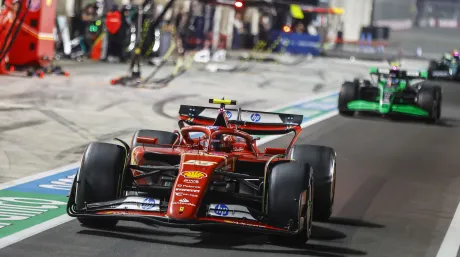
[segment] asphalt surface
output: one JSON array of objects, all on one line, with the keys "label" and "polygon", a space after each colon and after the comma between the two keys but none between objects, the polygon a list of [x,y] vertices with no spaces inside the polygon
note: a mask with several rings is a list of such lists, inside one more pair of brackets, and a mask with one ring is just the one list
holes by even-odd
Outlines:
[{"label": "asphalt surface", "polygon": [[[460,200],[460,186],[458,148],[460,144],[460,85],[443,83],[444,94],[443,117],[438,125],[429,125],[416,121],[389,121],[374,117],[364,117],[346,118],[338,116],[306,128],[298,143],[320,144],[334,147],[337,152],[338,173],[334,213],[329,223],[315,223],[314,238],[301,248],[288,248],[269,244],[266,237],[243,234],[228,234],[224,231],[215,234],[192,232],[186,230],[149,227],[130,222],[122,222],[113,231],[93,230],[82,227],[74,220],[0,250],[0,257],[32,256],[36,257],[87,256],[127,256],[131,257],[150,256],[265,256],[387,256],[422,257],[435,256]],[[268,143],[272,146],[286,144],[286,137]]]},{"label": "asphalt surface", "polygon": [[450,52],[454,49],[460,48],[459,43],[460,39],[460,35],[457,28],[413,28],[408,30],[394,31],[390,31],[390,43],[398,46],[396,47],[403,49],[404,53],[409,54],[415,54],[416,48],[420,46],[425,54],[436,54],[439,56],[445,52]]}]

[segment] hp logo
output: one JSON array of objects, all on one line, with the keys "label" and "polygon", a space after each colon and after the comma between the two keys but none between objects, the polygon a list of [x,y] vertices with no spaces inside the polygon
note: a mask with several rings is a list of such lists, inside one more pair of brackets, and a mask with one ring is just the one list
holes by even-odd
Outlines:
[{"label": "hp logo", "polygon": [[217,215],[222,216],[227,216],[229,213],[229,208],[224,204],[218,204],[217,206],[216,204],[215,210],[214,210]]},{"label": "hp logo", "polygon": [[253,113],[255,114],[251,114],[250,119],[254,122],[259,122],[261,119],[261,115],[257,113]]}]

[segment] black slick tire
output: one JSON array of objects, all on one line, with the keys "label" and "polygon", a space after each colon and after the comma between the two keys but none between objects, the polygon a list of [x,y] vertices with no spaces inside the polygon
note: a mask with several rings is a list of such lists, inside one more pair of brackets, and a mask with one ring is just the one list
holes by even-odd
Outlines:
[{"label": "black slick tire", "polygon": [[417,95],[417,102],[420,108],[428,112],[428,116],[427,121],[429,123],[435,123],[439,120],[441,116],[442,98],[442,89],[438,86],[431,86],[425,85],[420,88]]},{"label": "black slick tire", "polygon": [[315,145],[295,145],[291,150],[289,155],[292,160],[311,165],[313,172],[315,189],[314,187],[314,208],[313,220],[318,221],[327,221],[332,215],[335,196],[336,172],[336,153],[334,149],[330,147]]},{"label": "black slick tire", "polygon": [[347,116],[353,116],[355,112],[351,110],[349,110],[347,106],[349,102],[353,101],[358,99],[359,87],[360,86],[356,83],[352,82],[346,82],[342,85],[340,93],[339,91],[338,104],[338,110],[340,115]]},{"label": "black slick tire", "polygon": [[314,182],[311,167],[300,162],[290,161],[291,162],[277,163],[271,168],[268,175],[268,187],[265,205],[268,216],[268,223],[273,226],[283,228],[289,228],[289,230],[299,232],[293,236],[288,236],[274,235],[270,237],[272,243],[284,245],[304,245],[309,239],[311,234],[313,210],[313,184]]},{"label": "black slick tire", "polygon": [[[121,179],[126,163],[126,149],[118,145],[98,142],[94,142],[87,147],[84,153],[79,171],[76,178],[75,205],[76,211],[84,211],[86,204],[116,200],[119,195],[119,190],[121,186]],[[84,226],[99,228],[106,228],[115,226],[118,221],[113,219],[106,219],[83,217],[77,218]]]}]

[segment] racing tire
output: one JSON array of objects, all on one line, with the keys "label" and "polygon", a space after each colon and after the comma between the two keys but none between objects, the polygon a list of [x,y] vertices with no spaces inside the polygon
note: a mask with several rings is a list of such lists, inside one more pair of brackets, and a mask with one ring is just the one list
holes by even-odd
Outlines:
[{"label": "racing tire", "polygon": [[315,145],[295,145],[291,150],[289,155],[291,159],[311,165],[313,170],[314,182],[314,206],[313,221],[327,221],[332,215],[335,196],[336,172],[336,153],[334,149],[330,147]]},{"label": "racing tire", "polygon": [[131,145],[131,149],[133,149],[138,146],[153,146],[155,145],[141,143],[137,143],[136,140],[137,137],[158,138],[158,144],[171,145],[175,142],[178,137],[178,135],[174,133],[168,131],[150,130],[138,130],[134,135],[132,139]]},{"label": "racing tire", "polygon": [[314,183],[312,170],[310,165],[294,161],[275,164],[271,169],[268,177],[267,196],[265,204],[268,217],[268,223],[273,226],[281,228],[290,227],[290,230],[297,230],[296,234],[292,236],[276,235],[270,236],[271,242],[276,244],[289,245],[304,245],[310,239],[312,228]]},{"label": "racing tire", "polygon": [[435,123],[439,120],[441,116],[442,96],[442,89],[438,86],[422,86],[418,92],[417,97],[417,102],[420,108],[428,112],[428,117],[427,121],[430,123]]},{"label": "racing tire", "polygon": [[347,105],[350,102],[358,99],[359,90],[359,86],[357,83],[351,82],[344,82],[346,83],[342,84],[341,90],[339,94],[338,101],[338,108],[339,114],[343,115],[344,116],[353,116],[355,112],[348,109]]},{"label": "racing tire", "polygon": [[428,71],[428,78],[431,79],[435,79],[435,76],[434,78],[432,74],[433,72],[434,71],[435,71],[439,69],[439,65],[438,65],[437,61],[433,60],[432,59],[429,63],[427,71]]},{"label": "racing tire", "polygon": [[[84,211],[86,204],[116,200],[119,194],[119,188],[122,186],[120,182],[126,163],[127,153],[125,148],[118,145],[99,142],[92,142],[86,149],[82,158],[81,165],[76,177],[75,206],[77,211]],[[78,217],[77,219],[85,226],[99,228],[109,228],[115,226],[119,220],[88,217]]]}]

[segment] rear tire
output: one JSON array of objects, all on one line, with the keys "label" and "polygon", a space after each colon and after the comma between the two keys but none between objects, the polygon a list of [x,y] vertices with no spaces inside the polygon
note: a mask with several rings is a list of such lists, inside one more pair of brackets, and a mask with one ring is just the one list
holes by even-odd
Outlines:
[{"label": "rear tire", "polygon": [[131,145],[131,149],[133,149],[138,146],[155,146],[155,145],[139,143],[135,142],[137,137],[158,138],[158,144],[163,145],[172,145],[176,140],[178,136],[177,134],[170,132],[166,131],[152,130],[138,130],[134,135],[132,139]]},{"label": "rear tire", "polygon": [[308,164],[303,165],[299,162],[291,161],[292,162],[278,163],[272,167],[268,178],[268,189],[266,203],[266,208],[268,215],[268,223],[273,226],[283,228],[290,226],[290,230],[299,231],[295,236],[271,236],[271,243],[294,245],[304,245],[309,239],[311,234],[313,213],[313,196],[314,184],[312,169]]},{"label": "rear tire", "polygon": [[[98,142],[93,142],[87,148],[83,156],[80,168],[77,174],[76,181],[75,202],[77,211],[85,211],[86,204],[115,200],[117,199],[121,185],[120,181],[125,167],[127,154],[126,149],[118,145]],[[77,218],[84,226],[99,228],[106,228],[115,226],[118,222],[118,220],[81,217]]]},{"label": "rear tire", "polygon": [[313,168],[314,182],[315,186],[314,191],[314,209],[313,220],[318,221],[327,221],[332,215],[335,196],[336,172],[336,153],[334,149],[326,146],[310,145],[295,145],[290,152],[290,158],[300,162],[309,164]]},{"label": "rear tire", "polygon": [[342,86],[338,99],[338,109],[340,114],[344,116],[353,116],[355,112],[348,109],[347,105],[350,102],[358,99],[359,87],[360,86],[356,83],[352,82],[345,82]]}]

